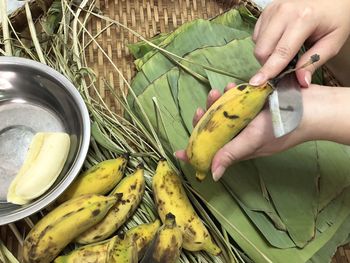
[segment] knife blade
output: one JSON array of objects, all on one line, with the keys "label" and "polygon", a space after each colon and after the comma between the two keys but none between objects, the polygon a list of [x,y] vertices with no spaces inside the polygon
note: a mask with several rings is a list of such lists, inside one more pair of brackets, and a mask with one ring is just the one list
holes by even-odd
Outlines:
[{"label": "knife blade", "polygon": [[271,113],[273,129],[275,137],[278,138],[283,136],[291,132],[296,129],[299,125],[302,118],[303,112],[303,105],[302,101],[301,88],[296,77],[295,72],[291,72],[287,74],[282,74],[285,72],[295,67],[297,60],[297,55],[289,64],[285,70],[281,73],[282,77],[277,77],[270,81],[275,88],[271,94],[268,99],[270,112]]}]

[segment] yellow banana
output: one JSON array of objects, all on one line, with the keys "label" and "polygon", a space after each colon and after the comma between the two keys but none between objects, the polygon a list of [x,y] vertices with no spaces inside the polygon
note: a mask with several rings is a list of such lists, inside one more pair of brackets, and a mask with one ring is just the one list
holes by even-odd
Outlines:
[{"label": "yellow banana", "polygon": [[101,242],[80,247],[70,252],[69,254],[57,257],[54,261],[54,263],[108,263],[109,256],[112,252],[115,245],[118,237],[116,236],[112,238]]},{"label": "yellow banana", "polygon": [[157,231],[160,226],[160,222],[157,218],[153,223],[139,225],[132,228],[126,232],[126,235],[131,236],[134,241],[135,241],[138,253],[138,258],[142,258],[146,249],[149,244],[153,239]]},{"label": "yellow banana", "polygon": [[32,229],[27,236],[24,242],[23,251],[24,262],[31,263],[47,263],[52,261],[60,252],[63,248],[81,233],[98,222],[106,215],[108,211],[117,201],[117,196],[106,196],[88,194],[90,195],[83,195],[64,203],[53,210],[39,221]]},{"label": "yellow banana", "polygon": [[190,163],[196,170],[196,178],[200,181],[204,180],[211,166],[212,160],[216,152],[240,132],[260,112],[269,94],[273,91],[273,87],[268,82],[266,85],[257,87],[251,86],[246,84],[242,84],[224,93],[207,111],[194,128],[190,137],[186,152]]},{"label": "yellow banana", "polygon": [[138,261],[138,257],[137,248],[135,243],[131,237],[127,235],[119,235],[119,237],[116,243],[107,260],[108,263],[137,263]]},{"label": "yellow banana", "polygon": [[160,228],[151,244],[148,248],[145,255],[140,263],[176,263],[180,256],[183,240],[182,233],[180,229],[176,224],[176,219],[174,215],[169,212],[166,216],[164,225]]},{"label": "yellow banana", "polygon": [[188,198],[182,185],[180,177],[171,169],[166,161],[160,160],[158,164],[152,183],[153,192],[158,213],[163,223],[165,222],[166,215],[170,212],[175,215],[177,225],[181,228],[183,235],[183,248],[190,251],[195,251],[204,250],[213,255],[218,255],[221,251],[219,247],[213,242],[208,231],[195,211]]},{"label": "yellow banana", "polygon": [[21,205],[25,204],[38,197],[48,190],[56,180],[63,168],[69,152],[70,146],[70,138],[68,134],[59,132],[55,133],[51,132],[49,133],[37,133],[33,138],[28,151],[24,162],[21,168],[15,178],[10,185],[7,196],[7,201],[16,204]]},{"label": "yellow banana", "polygon": [[[57,257],[54,261],[54,263],[108,263],[108,259],[112,257],[111,255],[113,251],[115,252],[114,247],[120,243],[120,240],[124,238],[123,235],[117,235],[107,240],[104,240],[100,242],[87,245],[78,248],[70,252],[69,254]],[[145,249],[153,239],[157,231],[160,226],[160,222],[157,218],[153,223],[147,224],[141,224],[132,228],[126,232],[127,237],[131,239],[129,242],[133,242],[137,250],[138,258],[141,258]]]},{"label": "yellow banana", "polygon": [[138,168],[133,174],[124,178],[115,188],[110,195],[114,195],[119,197],[118,202],[112,207],[103,220],[86,231],[79,236],[75,241],[81,244],[88,244],[103,240],[107,238],[113,234],[119,227],[123,225],[126,220],[130,217],[135,210],[139,204],[142,198],[145,189],[145,185],[144,172],[143,168]]},{"label": "yellow banana", "polygon": [[58,203],[61,203],[67,200],[83,194],[106,194],[114,188],[123,176],[126,165],[128,160],[128,156],[122,156],[115,159],[107,160],[97,164],[93,166],[77,178],[58,199]]}]

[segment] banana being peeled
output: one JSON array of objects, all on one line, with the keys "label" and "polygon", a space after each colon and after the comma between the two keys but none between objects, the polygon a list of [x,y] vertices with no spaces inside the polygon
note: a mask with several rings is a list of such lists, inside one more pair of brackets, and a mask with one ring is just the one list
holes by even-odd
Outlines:
[{"label": "banana being peeled", "polygon": [[109,196],[93,195],[89,195],[83,195],[65,202],[53,210],[39,221],[31,230],[25,239],[23,247],[23,254],[24,262],[29,263],[47,263],[52,261],[60,252],[64,247],[72,241],[80,234],[97,223],[106,215],[109,210],[117,201],[117,196]]},{"label": "banana being peeled", "polygon": [[211,254],[216,255],[220,254],[221,250],[212,240],[208,231],[195,211],[188,198],[182,185],[181,179],[170,167],[166,161],[161,160],[158,164],[152,183],[153,192],[158,213],[163,223],[165,222],[166,216],[168,213],[172,213],[176,218],[176,223],[182,231],[183,235],[183,248],[190,251],[195,251],[204,250]]},{"label": "banana being peeled", "polygon": [[77,177],[74,181],[58,199],[58,203],[61,203],[65,201],[83,194],[106,194],[110,191],[117,185],[124,175],[124,171],[128,161],[128,156],[120,156],[119,158],[104,161],[97,164],[88,169],[87,171]]},{"label": "banana being peeled", "polygon": [[169,212],[166,216],[164,225],[158,230],[156,235],[152,243],[148,248],[145,255],[140,263],[176,263],[180,256],[183,240],[181,229],[177,227],[176,223],[176,219],[174,215]]},{"label": "banana being peeled", "polygon": [[138,258],[142,258],[144,254],[147,247],[153,239],[156,233],[160,226],[160,222],[157,218],[153,223],[145,224],[141,224],[132,228],[126,232],[126,235],[131,236],[134,241],[135,241],[137,249],[138,254]]},{"label": "banana being peeled", "polygon": [[70,146],[70,138],[68,134],[59,132],[55,133],[52,132],[48,133],[44,133],[40,132],[40,133],[35,134],[30,145],[24,162],[15,178],[10,185],[7,196],[7,201],[15,204],[22,205],[28,203],[32,200],[40,196],[48,190],[56,180],[63,168],[69,152]]},{"label": "banana being peeled", "polygon": [[194,128],[190,137],[186,152],[190,163],[196,170],[196,178],[200,181],[204,180],[211,166],[212,160],[216,152],[233,138],[255,118],[257,114],[261,111],[269,94],[273,91],[273,87],[268,83],[263,86],[251,86],[246,84],[242,84],[225,92],[207,111]]},{"label": "banana being peeled", "polygon": [[119,200],[110,210],[103,220],[86,231],[79,236],[75,241],[81,244],[88,244],[100,241],[105,239],[112,235],[119,227],[123,225],[126,220],[132,215],[141,201],[145,188],[144,168],[138,168],[133,174],[126,177],[117,185],[110,195],[113,196],[113,195],[118,196]]}]

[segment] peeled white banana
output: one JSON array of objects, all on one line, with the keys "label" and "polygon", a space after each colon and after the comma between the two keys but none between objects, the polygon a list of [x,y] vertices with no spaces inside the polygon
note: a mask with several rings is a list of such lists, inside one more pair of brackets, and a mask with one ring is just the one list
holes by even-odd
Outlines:
[{"label": "peeled white banana", "polygon": [[59,132],[38,132],[33,138],[28,151],[24,162],[15,178],[10,185],[7,196],[7,201],[16,204],[21,205],[25,204],[38,197],[48,190],[56,180],[63,168],[69,152],[70,146],[70,138],[67,133]]}]

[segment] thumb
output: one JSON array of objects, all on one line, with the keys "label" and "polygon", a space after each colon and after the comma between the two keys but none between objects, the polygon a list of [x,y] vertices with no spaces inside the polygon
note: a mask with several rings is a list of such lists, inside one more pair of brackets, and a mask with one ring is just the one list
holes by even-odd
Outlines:
[{"label": "thumb", "polygon": [[227,168],[231,165],[243,159],[255,152],[256,149],[252,149],[251,145],[247,144],[247,140],[240,133],[237,137],[228,143],[218,151],[213,158],[211,168],[214,181],[218,181],[223,175]]},{"label": "thumb", "polygon": [[335,56],[339,52],[342,42],[344,42],[342,38],[335,34],[329,34],[324,37],[317,42],[306,52],[301,56],[296,66],[297,68],[300,67],[309,61],[312,55],[317,54],[320,56],[320,60],[317,62],[310,65],[303,69],[297,70],[296,74],[299,82],[303,87],[308,87],[311,83],[311,78],[316,69],[321,66],[331,58]]}]

